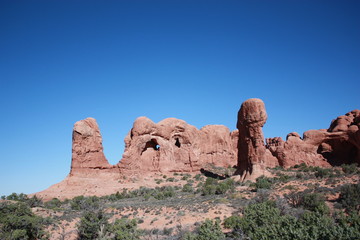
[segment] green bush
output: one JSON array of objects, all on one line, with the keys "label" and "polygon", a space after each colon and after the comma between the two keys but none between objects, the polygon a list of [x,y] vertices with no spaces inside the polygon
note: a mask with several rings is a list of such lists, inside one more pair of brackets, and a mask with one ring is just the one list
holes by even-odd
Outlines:
[{"label": "green bush", "polygon": [[78,239],[83,240],[91,240],[95,239],[99,237],[99,233],[102,231],[106,232],[108,229],[108,219],[102,211],[86,211],[81,218],[79,223],[78,224]]},{"label": "green bush", "polygon": [[0,203],[0,239],[11,240],[19,240],[26,239],[30,240],[41,239],[48,239],[48,234],[44,230],[45,225],[48,223],[45,221],[47,220],[33,214],[30,208],[26,204],[21,202],[13,203],[8,203]]},{"label": "green bush", "polygon": [[197,174],[194,176],[195,180],[200,181],[202,179],[202,175],[201,174]]},{"label": "green bush", "polygon": [[202,195],[214,195],[214,194],[218,195],[227,193],[229,191],[234,191],[235,187],[235,182],[234,180],[230,178],[220,181],[216,179],[212,178],[208,177],[210,178],[207,178],[203,186],[201,191],[202,193]]},{"label": "green bush", "polygon": [[59,208],[61,206],[62,202],[57,198],[53,198],[53,199],[47,202],[45,202],[44,206],[47,208],[52,209]]},{"label": "green bush", "polygon": [[234,229],[236,230],[241,228],[241,217],[239,216],[234,215],[234,216],[229,217],[224,220],[224,227],[228,229]]},{"label": "green bush", "polygon": [[9,195],[6,198],[6,200],[19,201],[20,201],[24,202],[28,200],[28,198],[26,194],[22,193],[18,194],[17,193],[13,193]]},{"label": "green bush", "polygon": [[347,184],[342,186],[340,190],[340,193],[338,201],[348,212],[353,211],[360,211],[360,183],[356,184]]},{"label": "green bush", "polygon": [[194,232],[196,233],[188,233],[181,239],[186,240],[224,240],[226,235],[222,232],[219,221],[216,220],[214,221],[207,219],[199,226],[199,228]]},{"label": "green bush", "polygon": [[324,196],[318,193],[307,193],[309,194],[304,194],[302,198],[301,205],[302,206],[306,209],[314,212],[318,212],[321,214],[327,214],[329,213],[329,209],[325,203],[325,199]]},{"label": "green bush", "polygon": [[290,181],[291,180],[291,176],[284,174],[281,173],[277,174],[276,182],[277,181],[285,183]]},{"label": "green bush", "polygon": [[123,219],[116,219],[114,223],[110,226],[109,230],[113,235],[114,233],[114,239],[117,240],[135,240],[140,239],[141,233],[140,235],[140,231],[137,228],[137,221],[134,219],[130,220],[122,218]]},{"label": "green bush", "polygon": [[191,184],[185,184],[182,189],[183,192],[191,192],[189,193],[194,192],[194,190]]},{"label": "green bush", "polygon": [[175,180],[175,178],[173,177],[169,178],[168,177],[166,181],[170,182],[174,182]]},{"label": "green bush", "polygon": [[33,197],[29,198],[26,194],[22,193],[18,194],[17,193],[13,193],[7,196],[4,196],[0,197],[4,200],[7,200],[23,202],[27,204],[30,207],[36,207],[43,206],[43,204],[42,200],[35,195]]},{"label": "green bush", "polygon": [[354,163],[349,165],[345,164],[341,165],[341,167],[344,173],[347,174],[353,174],[357,172],[358,171],[357,166],[357,165],[358,164]]},{"label": "green bush", "polygon": [[255,240],[260,239],[275,239],[298,240],[327,239],[359,239],[360,233],[360,217],[354,214],[350,217],[343,216],[336,221],[328,216],[324,215],[317,211],[306,211],[299,219],[289,214],[281,214],[280,210],[276,208],[274,202],[269,201],[261,203],[258,203],[250,205],[245,209],[242,217],[233,216],[224,220],[224,226],[233,229],[233,232],[239,232],[243,233],[251,239]]},{"label": "green bush", "polygon": [[320,178],[333,177],[332,169],[323,168],[317,167],[314,168],[315,174],[315,176],[318,178]]},{"label": "green bush", "polygon": [[267,177],[263,176],[257,178],[255,184],[252,186],[254,186],[256,191],[259,189],[271,189],[273,183],[271,179]]},{"label": "green bush", "polygon": [[95,196],[86,197],[82,196],[76,196],[78,197],[74,197],[70,202],[71,209],[76,210],[95,210],[99,208],[100,206],[100,198]]},{"label": "green bush", "polygon": [[314,212],[318,212],[321,214],[327,214],[329,213],[329,209],[325,203],[325,199],[324,196],[318,193],[298,192],[292,192],[283,196],[289,201],[289,203],[294,207],[303,207],[303,208]]}]

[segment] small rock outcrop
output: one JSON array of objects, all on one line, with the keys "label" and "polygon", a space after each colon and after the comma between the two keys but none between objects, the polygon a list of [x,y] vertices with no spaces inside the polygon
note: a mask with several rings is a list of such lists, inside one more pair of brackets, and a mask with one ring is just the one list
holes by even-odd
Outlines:
[{"label": "small rock outcrop", "polygon": [[142,172],[189,172],[198,171],[207,164],[213,164],[217,166],[227,167],[235,164],[237,156],[237,149],[233,135],[227,127],[220,125],[208,125],[199,130],[195,127],[181,120],[173,118],[169,118],[162,121],[157,124],[145,117],[140,117],[134,122],[133,127],[125,139],[125,149],[122,160],[117,164],[121,172],[131,172],[131,174]]}]

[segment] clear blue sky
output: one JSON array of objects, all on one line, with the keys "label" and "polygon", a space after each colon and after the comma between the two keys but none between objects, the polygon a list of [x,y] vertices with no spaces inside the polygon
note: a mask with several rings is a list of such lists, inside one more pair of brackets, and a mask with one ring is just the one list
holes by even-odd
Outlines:
[{"label": "clear blue sky", "polygon": [[303,132],[310,129],[327,128],[333,118],[360,107],[360,1],[313,1],[266,1],[235,1],[187,0],[70,1],[59,0],[35,1],[0,0],[0,152],[0,195],[15,192],[33,193],[60,181],[69,173],[71,158],[71,136],[73,123],[90,116],[97,119],[103,138],[104,151],[110,163],[115,164],[121,159],[124,147],[123,140],[137,116],[146,116],[157,122],[168,117],[180,118],[199,128],[209,124],[223,124],[235,130],[237,112],[242,102],[249,98],[255,97],[263,99],[267,107],[268,121],[264,128],[265,137],[285,136],[292,131]]}]

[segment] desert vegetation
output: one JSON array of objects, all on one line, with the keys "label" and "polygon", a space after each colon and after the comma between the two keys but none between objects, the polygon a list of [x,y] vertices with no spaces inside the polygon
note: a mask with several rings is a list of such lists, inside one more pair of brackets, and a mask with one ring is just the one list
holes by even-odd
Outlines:
[{"label": "desert vegetation", "polygon": [[106,196],[79,196],[72,199],[60,200],[56,198],[45,202],[35,196],[29,197],[24,194],[13,194],[1,197],[0,208],[0,239],[10,240],[21,239],[181,239],[188,240],[217,239],[360,239],[360,197],[359,168],[355,165],[349,165],[328,169],[307,166],[303,164],[286,170],[281,168],[269,169],[273,176],[261,176],[254,182],[239,182],[230,177],[234,168],[210,168],[201,174],[176,173],[161,177],[161,184],[153,188],[140,187],[136,189],[120,189],[116,193]]}]

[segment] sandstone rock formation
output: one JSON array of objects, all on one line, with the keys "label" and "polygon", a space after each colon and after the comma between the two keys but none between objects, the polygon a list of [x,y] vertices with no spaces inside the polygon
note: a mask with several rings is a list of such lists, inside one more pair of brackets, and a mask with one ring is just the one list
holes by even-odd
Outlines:
[{"label": "sandstone rock formation", "polygon": [[110,194],[125,188],[132,188],[138,186],[147,186],[153,177],[147,178],[148,175],[155,174],[159,175],[174,172],[197,172],[211,164],[215,166],[226,167],[237,164],[237,170],[235,174],[240,175],[241,180],[253,180],[262,175],[267,175],[267,168],[278,166],[289,167],[303,163],[308,165],[328,167],[345,163],[360,163],[360,110],[355,110],[335,119],[327,130],[311,130],[304,133],[302,139],[298,133],[289,133],[285,142],[279,137],[266,139],[265,146],[262,128],[268,118],[263,101],[259,99],[249,99],[242,104],[238,113],[237,130],[231,132],[227,127],[220,125],[209,125],[199,129],[179,119],[169,118],[157,123],[145,117],[139,117],[134,123],[132,128],[125,139],[125,150],[122,158],[117,165],[110,165],[104,155],[100,131],[95,119],[89,118],[75,123],[73,131],[72,160],[70,174],[61,182],[37,194],[45,200],[55,197],[61,199],[74,197],[80,195],[103,195]]},{"label": "sandstone rock formation", "polygon": [[134,122],[133,127],[125,139],[125,150],[122,158],[117,165],[110,165],[104,156],[101,135],[95,119],[89,118],[76,122],[73,129],[72,159],[70,174],[61,182],[37,194],[40,197],[46,200],[56,197],[60,199],[71,198],[80,195],[104,195],[113,193],[125,187],[132,188],[135,179],[145,187],[147,183],[143,181],[147,175],[154,173],[185,172],[196,172],[210,164],[217,166],[226,167],[236,165],[237,153],[237,131],[231,132],[227,127],[220,125],[208,125],[199,130],[195,127],[181,120],[173,118],[166,119],[156,124],[146,117],[140,117]]},{"label": "sandstone rock formation", "polygon": [[286,168],[303,163],[310,166],[330,167],[343,164],[360,163],[360,110],[355,110],[337,118],[333,121],[328,129],[314,130],[310,130],[304,133],[302,140],[298,133],[294,132],[288,134],[285,142],[281,137],[270,138],[266,139],[266,146],[264,143],[262,128],[267,119],[267,116],[264,104],[260,99],[249,99],[242,104],[238,114],[238,119],[237,128],[239,129],[238,148],[238,164],[236,174],[239,174],[241,180],[253,180],[260,176],[267,174],[266,168],[271,168],[277,166],[281,166]]},{"label": "sandstone rock formation", "polygon": [[285,142],[279,137],[266,139],[266,146],[278,160],[280,166],[287,168],[298,164],[305,163],[306,165],[327,167],[345,164],[355,163],[360,163],[360,130],[359,132],[360,124],[359,118],[360,114],[360,110],[355,110],[339,117],[332,122],[329,129],[315,130],[309,130],[303,134],[303,139],[296,133],[289,133]]},{"label": "sandstone rock formation", "polygon": [[219,166],[225,167],[234,165],[236,163],[237,153],[236,141],[228,128],[221,125],[208,125],[199,130],[195,127],[188,124],[184,121],[173,118],[166,119],[156,124],[146,117],[140,117],[134,122],[133,127],[125,139],[125,149],[122,160],[117,164],[121,172],[131,172],[132,174],[140,172],[187,172],[198,171],[206,165],[210,163]]}]

